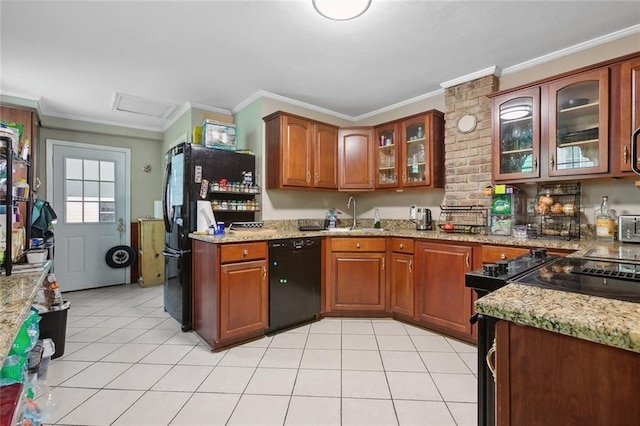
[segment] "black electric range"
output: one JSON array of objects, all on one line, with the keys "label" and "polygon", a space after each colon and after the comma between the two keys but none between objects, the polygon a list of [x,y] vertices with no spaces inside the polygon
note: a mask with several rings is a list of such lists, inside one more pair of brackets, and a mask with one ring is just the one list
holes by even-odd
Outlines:
[{"label": "black electric range", "polygon": [[569,257],[558,259],[526,274],[512,280],[514,283],[539,287],[568,292],[626,301],[640,303],[640,263],[630,263],[611,259],[607,260]]},{"label": "black electric range", "polygon": [[[494,263],[486,264],[480,269],[465,274],[465,286],[473,289],[480,298],[506,285],[517,278],[557,260],[560,257],[553,255],[548,255],[545,249],[533,249],[527,254]],[[486,357],[493,343],[495,335],[494,327],[498,319],[480,314],[474,314],[471,319],[472,323],[478,322],[478,331],[478,426],[493,426],[495,422],[495,386],[492,374],[486,362]]]},{"label": "black electric range", "polygon": [[[568,257],[548,256],[545,249],[534,249],[528,254],[492,264],[483,265],[483,268],[466,274],[465,285],[475,290],[479,298],[512,282],[519,284],[626,301],[640,303],[640,246],[619,245],[621,246],[600,246],[590,250],[582,257]],[[498,319],[476,313],[471,320],[478,323],[478,425],[486,426],[495,424],[495,387],[492,375],[485,360],[495,336],[494,327]]]},{"label": "black electric range", "polygon": [[538,249],[533,249],[527,254],[494,263],[485,264],[482,269],[475,270],[465,274],[465,286],[474,289],[480,298],[481,297],[504,286],[509,282],[520,276],[555,260],[560,257],[553,255],[549,255],[545,249],[540,248]]}]

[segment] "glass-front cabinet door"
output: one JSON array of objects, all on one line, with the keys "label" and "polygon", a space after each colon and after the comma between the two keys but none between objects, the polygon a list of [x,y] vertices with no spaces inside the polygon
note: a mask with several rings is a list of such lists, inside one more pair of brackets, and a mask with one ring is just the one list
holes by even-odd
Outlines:
[{"label": "glass-front cabinet door", "polygon": [[398,187],[399,182],[398,175],[398,161],[399,131],[399,127],[397,123],[382,125],[375,128],[375,140],[377,144],[376,161],[376,177],[375,184],[376,188],[391,188]]},{"label": "glass-front cabinet door", "polygon": [[493,173],[495,181],[506,180],[537,178],[541,175],[539,166],[540,156],[540,91],[539,87],[535,87],[507,94],[492,99],[493,105]]},{"label": "glass-front cabinet door", "polygon": [[429,149],[431,141],[429,139],[430,132],[428,130],[425,116],[419,116],[401,122],[401,133],[403,149],[401,157],[401,165],[400,170],[402,174],[402,183],[404,187],[419,186],[431,186],[429,169],[431,165],[430,153]]},{"label": "glass-front cabinet door", "polygon": [[603,68],[549,83],[549,156],[548,160],[549,176],[561,176],[581,174],[604,173],[608,171],[608,97],[608,68]]}]

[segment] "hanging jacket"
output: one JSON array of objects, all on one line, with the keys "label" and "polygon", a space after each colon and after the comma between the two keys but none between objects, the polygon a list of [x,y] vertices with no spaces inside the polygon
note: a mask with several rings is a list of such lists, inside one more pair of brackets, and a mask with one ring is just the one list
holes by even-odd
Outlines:
[{"label": "hanging jacket", "polygon": [[37,199],[34,204],[32,212],[31,227],[31,238],[43,238],[46,240],[53,237],[53,226],[57,221],[57,216],[55,212],[48,202],[40,199]]}]

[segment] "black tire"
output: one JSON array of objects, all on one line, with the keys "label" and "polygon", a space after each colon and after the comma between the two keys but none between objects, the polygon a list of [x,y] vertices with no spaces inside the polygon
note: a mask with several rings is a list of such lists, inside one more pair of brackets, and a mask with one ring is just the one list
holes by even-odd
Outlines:
[{"label": "black tire", "polygon": [[112,248],[107,251],[106,255],[105,260],[108,266],[112,268],[125,268],[130,266],[134,263],[136,259],[136,255],[134,250],[129,246],[124,245],[120,245]]}]

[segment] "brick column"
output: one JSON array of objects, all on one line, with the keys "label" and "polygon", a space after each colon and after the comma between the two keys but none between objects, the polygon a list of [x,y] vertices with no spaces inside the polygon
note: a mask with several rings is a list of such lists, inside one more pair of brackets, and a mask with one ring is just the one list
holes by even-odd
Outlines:
[{"label": "brick column", "polygon": [[[489,206],[490,199],[482,194],[483,188],[491,184],[491,103],[487,95],[495,91],[498,83],[497,76],[489,75],[445,89],[445,197],[444,204],[451,206],[478,205]],[[457,123],[460,118],[467,114],[475,116],[477,120],[476,128],[472,132],[465,134],[460,132],[457,128]]]}]

